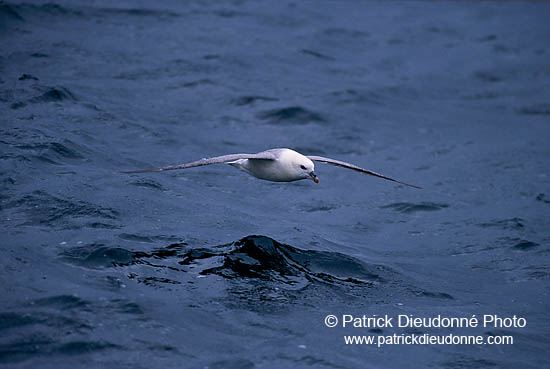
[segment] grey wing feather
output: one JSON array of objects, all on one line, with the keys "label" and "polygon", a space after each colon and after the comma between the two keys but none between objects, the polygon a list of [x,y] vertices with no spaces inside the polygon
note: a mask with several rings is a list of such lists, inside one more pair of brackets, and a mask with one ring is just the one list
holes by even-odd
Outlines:
[{"label": "grey wing feather", "polygon": [[409,184],[403,182],[383,175],[363,168],[357,166],[349,163],[333,159],[323,157],[319,156],[308,156],[309,160],[317,161],[329,164],[346,168],[358,171],[367,174],[398,183],[408,186],[416,188],[421,189],[421,187]]},{"label": "grey wing feather", "polygon": [[149,169],[130,171],[123,171],[119,173],[132,174],[154,172],[159,172],[171,170],[184,169],[202,166],[227,162],[242,159],[272,160],[276,160],[276,156],[269,152],[263,152],[255,154],[231,154],[220,156],[208,158],[204,158],[196,161],[178,165]]}]

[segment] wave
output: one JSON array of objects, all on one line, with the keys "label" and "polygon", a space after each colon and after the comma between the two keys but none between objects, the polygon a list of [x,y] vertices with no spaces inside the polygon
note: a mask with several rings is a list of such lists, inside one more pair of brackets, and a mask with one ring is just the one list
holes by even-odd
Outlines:
[{"label": "wave", "polygon": [[410,214],[418,212],[435,211],[443,209],[449,207],[449,204],[427,202],[415,203],[402,202],[400,203],[394,203],[380,207],[385,208],[393,209],[401,213]]},{"label": "wave", "polygon": [[328,121],[320,114],[299,106],[292,106],[290,107],[280,108],[263,111],[257,114],[258,118],[265,121],[270,124],[298,124],[319,123]]},{"label": "wave", "polygon": [[[89,269],[117,268],[125,272],[128,278],[144,285],[156,288],[185,288],[190,285],[216,283],[215,277],[230,281],[229,291],[240,305],[245,297],[246,304],[274,299],[286,301],[290,299],[298,301],[317,300],[321,297],[335,294],[346,299],[357,298],[385,299],[395,294],[446,300],[453,300],[452,296],[446,293],[426,291],[411,284],[411,278],[405,278],[388,266],[368,263],[348,255],[336,252],[313,250],[304,250],[278,242],[266,236],[250,235],[232,243],[210,247],[193,247],[184,242],[177,243],[147,251],[132,251],[121,248],[94,243],[65,250],[59,256],[66,262]],[[281,296],[274,298],[273,289]],[[226,298],[223,303],[230,303]]]}]

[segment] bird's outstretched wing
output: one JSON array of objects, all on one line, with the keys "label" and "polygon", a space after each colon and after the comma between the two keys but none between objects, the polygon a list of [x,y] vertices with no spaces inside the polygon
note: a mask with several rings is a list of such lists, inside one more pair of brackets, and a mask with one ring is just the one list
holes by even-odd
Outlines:
[{"label": "bird's outstretched wing", "polygon": [[130,171],[122,171],[119,173],[132,174],[154,172],[159,172],[171,170],[182,169],[221,163],[242,159],[270,160],[276,160],[276,156],[269,152],[262,152],[255,154],[231,154],[220,156],[208,158],[204,158],[196,161],[178,165],[149,169]]},{"label": "bird's outstretched wing", "polygon": [[358,171],[367,174],[398,183],[408,186],[416,188],[421,189],[421,187],[405,183],[400,181],[380,174],[363,168],[357,166],[349,163],[333,159],[323,157],[319,156],[307,156],[310,160],[317,161],[329,164],[346,168]]}]

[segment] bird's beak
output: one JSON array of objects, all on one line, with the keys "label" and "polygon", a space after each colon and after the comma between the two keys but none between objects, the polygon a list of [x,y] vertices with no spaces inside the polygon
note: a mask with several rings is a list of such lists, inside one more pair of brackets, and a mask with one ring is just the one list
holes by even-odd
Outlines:
[{"label": "bird's beak", "polygon": [[309,173],[309,177],[316,183],[319,183],[319,180],[314,171],[313,171]]}]

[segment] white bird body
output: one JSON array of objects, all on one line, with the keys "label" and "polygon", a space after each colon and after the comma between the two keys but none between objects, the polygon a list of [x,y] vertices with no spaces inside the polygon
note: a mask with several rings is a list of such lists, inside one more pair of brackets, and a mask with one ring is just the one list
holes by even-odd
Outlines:
[{"label": "white bird body", "polygon": [[319,184],[319,180],[314,171],[314,161],[317,161],[337,166],[346,168],[416,188],[420,187],[406,183],[357,166],[346,162],[319,156],[306,156],[293,150],[286,148],[277,148],[268,150],[254,154],[232,154],[202,159],[192,162],[179,165],[143,170],[121,172],[131,174],[153,172],[157,172],[180,169],[186,169],[201,166],[222,163],[226,163],[239,169],[257,178],[270,181],[279,182],[290,182],[305,179],[310,179]]},{"label": "white bird body", "polygon": [[314,164],[310,159],[294,150],[284,148],[282,149],[273,149],[265,151],[274,154],[277,158],[277,160],[241,159],[227,163],[257,178],[270,181],[279,182],[289,182],[304,179],[311,177],[311,173],[314,173]]}]

